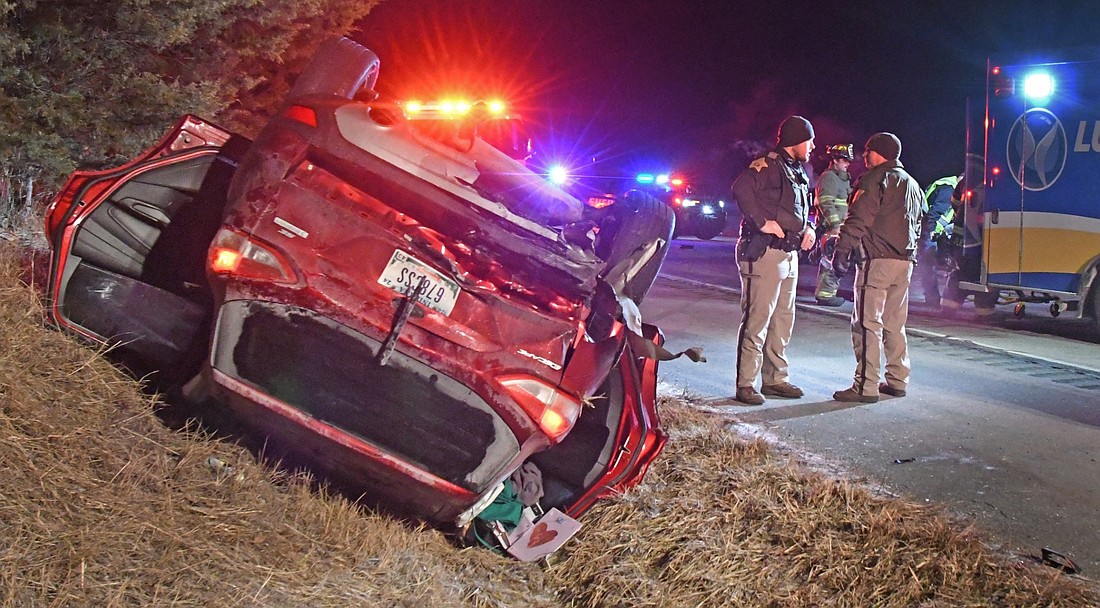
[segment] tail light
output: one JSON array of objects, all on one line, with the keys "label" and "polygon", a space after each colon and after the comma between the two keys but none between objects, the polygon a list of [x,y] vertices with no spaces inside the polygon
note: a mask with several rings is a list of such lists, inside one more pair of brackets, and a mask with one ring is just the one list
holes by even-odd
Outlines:
[{"label": "tail light", "polygon": [[267,280],[282,283],[296,283],[296,275],[288,263],[272,248],[229,228],[222,228],[216,236],[208,252],[208,262],[210,270],[215,274],[228,275]]},{"label": "tail light", "polygon": [[306,106],[298,105],[292,105],[284,111],[284,116],[302,123],[311,127],[318,127],[317,114],[313,109]]},{"label": "tail light", "polygon": [[580,414],[581,405],[579,400],[563,391],[558,387],[529,376],[509,376],[500,379],[500,383],[508,392],[554,442],[560,442],[573,426]]}]

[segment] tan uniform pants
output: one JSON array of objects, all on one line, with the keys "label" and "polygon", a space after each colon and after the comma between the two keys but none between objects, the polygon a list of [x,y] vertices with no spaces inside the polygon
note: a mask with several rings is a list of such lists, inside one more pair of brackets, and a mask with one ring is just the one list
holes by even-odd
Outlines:
[{"label": "tan uniform pants", "polygon": [[904,390],[909,382],[911,369],[905,330],[908,311],[908,291],[913,269],[912,261],[892,259],[870,259],[857,266],[854,286],[855,296],[851,324],[853,345],[856,362],[853,387],[860,395],[879,395],[880,369],[882,360],[885,355],[886,383],[891,387]]},{"label": "tan uniform pants", "polygon": [[769,248],[760,259],[753,262],[739,262],[741,285],[741,317],[738,333],[736,387],[753,386],[759,374],[765,386],[786,382],[790,379],[785,351],[793,330],[798,267],[798,253]]}]

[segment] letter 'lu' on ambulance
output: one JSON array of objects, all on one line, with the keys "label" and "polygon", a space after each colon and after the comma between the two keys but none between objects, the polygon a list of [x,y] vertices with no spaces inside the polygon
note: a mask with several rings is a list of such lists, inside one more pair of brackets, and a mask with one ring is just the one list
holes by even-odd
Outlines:
[{"label": "letter 'lu' on ambulance", "polygon": [[[1100,120],[1095,121],[1080,121],[1078,128],[1074,148],[1074,152],[1087,152],[1089,151],[1100,152]],[[1091,125],[1091,139],[1089,139],[1089,132],[1088,130]]]}]

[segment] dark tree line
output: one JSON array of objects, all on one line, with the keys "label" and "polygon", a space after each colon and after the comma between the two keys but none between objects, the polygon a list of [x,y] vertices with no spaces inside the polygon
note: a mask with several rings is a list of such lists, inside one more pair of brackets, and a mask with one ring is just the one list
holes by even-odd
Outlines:
[{"label": "dark tree line", "polygon": [[329,37],[349,33],[379,0],[0,0],[0,205],[17,206],[30,199],[26,186],[48,191],[76,167],[104,168],[120,164],[157,139],[179,115],[193,112],[239,132],[252,133],[288,90],[290,81],[316,47]]}]

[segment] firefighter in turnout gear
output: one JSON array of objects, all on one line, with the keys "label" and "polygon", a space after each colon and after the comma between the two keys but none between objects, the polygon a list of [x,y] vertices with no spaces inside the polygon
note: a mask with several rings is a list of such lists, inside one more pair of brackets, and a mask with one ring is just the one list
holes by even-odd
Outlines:
[{"label": "firefighter in turnout gear", "polygon": [[822,253],[815,296],[818,304],[833,307],[843,305],[844,299],[838,296],[839,278],[832,269],[831,258],[839,233],[841,224],[847,215],[848,205],[847,201],[852,191],[851,177],[848,171],[851,162],[854,158],[852,144],[830,146],[826,151],[831,163],[818,180],[815,199],[818,209],[818,222],[820,227],[824,229],[821,240]]}]

